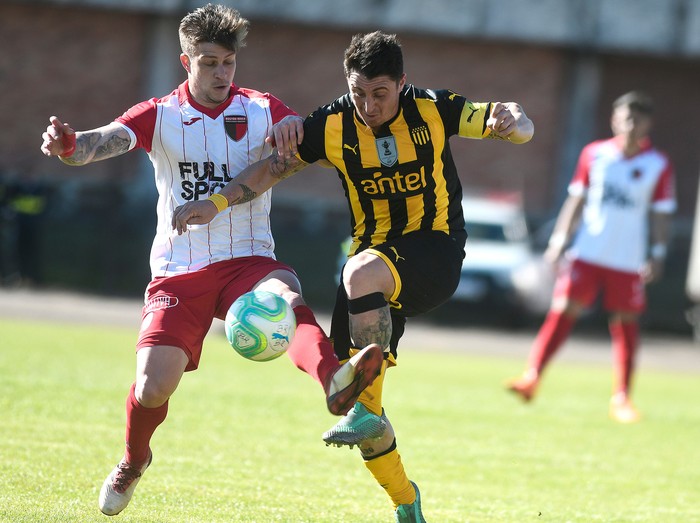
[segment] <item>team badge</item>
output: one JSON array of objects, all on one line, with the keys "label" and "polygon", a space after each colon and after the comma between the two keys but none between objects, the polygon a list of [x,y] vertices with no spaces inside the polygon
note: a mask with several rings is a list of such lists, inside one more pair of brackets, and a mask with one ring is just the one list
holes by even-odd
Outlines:
[{"label": "team badge", "polygon": [[391,167],[397,162],[398,154],[394,136],[387,136],[389,137],[377,138],[375,141],[378,154],[381,164],[387,167]]},{"label": "team badge", "polygon": [[423,145],[427,144],[430,140],[430,134],[428,128],[424,125],[419,126],[410,130],[411,138],[415,145]]},{"label": "team badge", "polygon": [[245,135],[247,131],[247,116],[243,115],[226,115],[224,118],[224,124],[226,133],[232,140],[237,141],[241,140]]}]

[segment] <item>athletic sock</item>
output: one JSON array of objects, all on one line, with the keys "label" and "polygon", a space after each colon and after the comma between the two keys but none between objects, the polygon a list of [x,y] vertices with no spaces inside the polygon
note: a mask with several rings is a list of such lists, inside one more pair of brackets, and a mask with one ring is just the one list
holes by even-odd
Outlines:
[{"label": "athletic sock", "polygon": [[[369,412],[381,416],[383,411],[382,404],[383,385],[387,369],[390,364],[386,358],[382,364],[380,373],[375,379],[372,384],[365,388],[358,397],[358,402],[363,404]],[[360,349],[352,348],[348,351],[351,357],[358,353]]]},{"label": "athletic sock", "polygon": [[328,381],[339,366],[339,362],[332,345],[322,329],[318,324],[312,311],[308,306],[301,305],[294,308],[297,325],[294,337],[287,351],[290,358],[297,367],[308,374],[325,388]]},{"label": "athletic sock", "polygon": [[534,370],[539,376],[548,363],[567,338],[571,331],[575,322],[575,319],[562,313],[561,311],[550,311],[547,315],[540,329],[532,347],[529,358],[529,370]]},{"label": "athletic sock", "polygon": [[410,504],[414,502],[416,498],[416,493],[406,474],[396,447],[396,440],[394,440],[390,448],[384,453],[369,459],[365,458],[365,466],[374,477],[378,484],[383,487],[391,499],[395,508],[402,504]]},{"label": "athletic sock", "polygon": [[635,360],[638,345],[639,333],[639,324],[635,321],[630,322],[614,321],[609,323],[609,331],[611,335],[615,370],[614,383],[614,389],[615,393],[620,393],[629,394],[631,383],[631,378],[634,370]]},{"label": "athletic sock", "polygon": [[126,404],[126,446],[125,457],[127,462],[133,465],[141,465],[148,461],[150,440],[157,427],[165,420],[168,409],[168,401],[156,408],[147,408],[140,404],[135,396],[135,382],[131,388]]}]

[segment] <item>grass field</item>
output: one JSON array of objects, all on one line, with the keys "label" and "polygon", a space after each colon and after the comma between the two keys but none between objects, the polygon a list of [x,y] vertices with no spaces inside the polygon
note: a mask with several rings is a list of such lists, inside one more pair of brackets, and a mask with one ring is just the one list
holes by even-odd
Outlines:
[{"label": "grass field", "polygon": [[[466,522],[623,522],[700,523],[700,381],[697,375],[645,371],[638,376],[636,400],[645,417],[639,425],[621,426],[607,420],[610,367],[559,364],[551,371],[536,403],[526,407],[502,391],[502,380],[521,370],[522,361],[404,351],[398,368],[390,370],[385,389],[385,407],[397,431],[399,448],[409,475],[421,486],[425,518],[431,523]],[[209,335],[199,371],[187,374],[170,403],[169,417],[152,440],[154,463],[142,480],[128,509],[110,521],[147,523],[272,522],[365,523],[394,521],[388,498],[366,470],[355,450],[325,447],[319,437],[336,419],[326,412],[321,388],[284,358],[265,364],[245,361],[228,348],[223,335]],[[0,442],[0,522],[81,523],[106,520],[95,503],[102,481],[123,454],[124,400],[133,378],[135,330],[129,328],[76,326],[0,320],[0,411],[3,423]]]}]

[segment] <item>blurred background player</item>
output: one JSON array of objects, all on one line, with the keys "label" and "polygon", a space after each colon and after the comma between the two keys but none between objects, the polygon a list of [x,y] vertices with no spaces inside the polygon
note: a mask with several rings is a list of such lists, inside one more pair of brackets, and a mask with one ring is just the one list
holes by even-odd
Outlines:
[{"label": "blurred background player", "polygon": [[[275,154],[249,168],[221,190],[232,205],[258,194],[313,162],[332,163],[345,191],[351,215],[353,241],[338,290],[330,336],[341,362],[350,358],[363,346],[376,342],[386,349],[386,360],[379,378],[361,394],[358,403],[322,437],[327,444],[352,447],[358,445],[367,468],[392,499],[397,522],[423,522],[419,489],[407,476],[397,449],[394,431],[382,407],[383,370],[396,364],[398,342],[403,334],[406,318],[428,312],[446,301],[454,292],[459,281],[466,237],[462,207],[462,189],[449,147],[449,137],[490,138],[518,143],[530,141],[535,128],[517,103],[474,103],[451,91],[422,89],[407,83],[403,67],[402,49],[395,35],[376,32],[353,37],[343,60],[349,93],[313,112],[304,122],[303,139],[298,148],[298,157],[288,159]],[[208,223],[218,211],[210,202],[192,202],[175,211],[173,225],[182,232],[191,224]]]},{"label": "blurred background player", "polygon": [[[98,498],[101,512],[114,516],[126,507],[141,476],[151,462],[150,439],[167,414],[169,397],[174,393],[184,372],[197,369],[204,339],[215,317],[223,319],[232,302],[244,293],[254,288],[272,291],[290,302],[296,315],[297,331],[288,353],[295,364],[318,381],[326,392],[328,410],[341,415],[351,408],[361,391],[381,371],[382,348],[371,344],[349,363],[341,366],[330,343],[302,298],[300,284],[292,268],[275,260],[269,216],[271,193],[232,209],[216,191],[251,161],[271,154],[273,142],[280,146],[280,151],[290,151],[286,141],[297,141],[297,128],[301,131],[302,119],[273,96],[237,86],[233,82],[238,51],[243,44],[249,24],[235,9],[209,4],[186,15],[180,23],[181,61],[188,79],[165,97],[141,102],[104,127],[78,133],[54,116],[43,137],[42,151],[49,156],[57,156],[68,165],[81,165],[121,155],[135,148],[144,148],[153,163],[159,196],[157,207],[158,223],[150,259],[152,279],[147,288],[137,349],[136,379],[127,398],[126,454],[105,481]],[[205,199],[226,209],[209,225],[192,228],[179,237],[170,226],[173,209],[187,201]]]},{"label": "blurred background player", "polygon": [[545,256],[552,263],[562,262],[553,295],[551,307],[531,349],[526,369],[521,377],[509,382],[508,388],[526,401],[530,401],[535,394],[547,364],[569,335],[578,317],[602,293],[602,306],[609,314],[609,327],[614,357],[613,395],[610,401],[610,415],[614,420],[625,423],[638,421],[639,416],[630,399],[630,390],[639,338],[639,316],[646,307],[645,285],[661,277],[667,248],[671,215],[676,208],[672,165],[667,157],[652,146],[649,136],[652,126],[652,100],[643,92],[629,92],[614,101],[611,119],[612,138],[593,142],[582,150],[575,173],[568,189],[569,195],[558,216]]}]

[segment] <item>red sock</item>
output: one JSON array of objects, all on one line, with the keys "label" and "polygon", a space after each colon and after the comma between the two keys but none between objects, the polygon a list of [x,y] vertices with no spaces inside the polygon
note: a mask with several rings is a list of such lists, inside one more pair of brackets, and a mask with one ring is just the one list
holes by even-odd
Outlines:
[{"label": "red sock", "polygon": [[541,327],[531,349],[529,360],[529,368],[536,370],[539,376],[552,357],[568,337],[575,322],[575,319],[566,315],[559,311],[550,311],[547,315],[544,322]]},{"label": "red sock", "polygon": [[637,321],[627,322],[616,321],[609,324],[609,329],[612,339],[613,353],[615,372],[615,393],[621,392],[627,395],[629,392],[632,374],[634,370],[635,358],[637,350],[639,335],[639,326]]},{"label": "red sock", "polygon": [[143,464],[148,460],[150,439],[158,426],[163,422],[167,415],[168,405],[167,401],[161,406],[154,408],[147,408],[141,405],[137,400],[135,396],[135,382],[131,388],[126,404],[126,450],[125,455],[127,463],[138,465]]},{"label": "red sock", "polygon": [[307,373],[325,388],[328,379],[339,366],[339,362],[332,345],[322,329],[318,324],[312,311],[308,306],[301,305],[294,308],[297,324],[295,336],[287,351],[287,353],[294,364],[301,370]]}]

